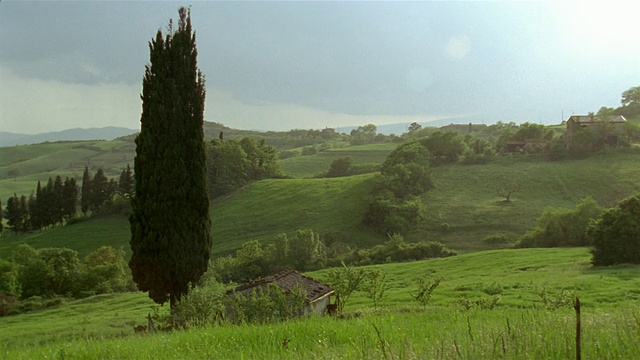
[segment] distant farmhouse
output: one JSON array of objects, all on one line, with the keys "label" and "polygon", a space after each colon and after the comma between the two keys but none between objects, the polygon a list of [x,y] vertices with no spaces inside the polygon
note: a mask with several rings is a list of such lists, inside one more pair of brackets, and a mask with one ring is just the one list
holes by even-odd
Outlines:
[{"label": "distant farmhouse", "polygon": [[627,121],[624,116],[619,115],[613,116],[581,115],[572,115],[566,122],[566,128],[565,141],[567,148],[570,148],[574,140],[576,132],[583,128],[596,128],[600,131],[603,132],[606,139],[606,143],[610,146],[616,146],[619,142],[619,136],[623,135],[625,131],[625,125]]},{"label": "distant farmhouse", "polygon": [[440,130],[447,132],[456,132],[463,135],[469,134],[473,132],[479,132],[487,128],[487,125],[483,124],[474,124],[471,123],[467,124],[452,124],[440,127]]},{"label": "distant farmhouse", "polygon": [[[241,285],[234,289],[227,292],[227,296],[234,297],[236,293],[246,297],[253,293],[258,294],[264,294],[270,284],[275,284],[281,288],[285,294],[291,294],[299,286],[306,294],[304,302],[304,307],[297,315],[302,315],[313,314],[322,316],[330,310],[332,310],[335,304],[330,304],[330,298],[335,292],[330,286],[322,283],[310,277],[301,274],[294,270],[287,270],[274,275],[259,279],[249,283]],[[232,308],[227,308],[227,316],[234,316]]]}]

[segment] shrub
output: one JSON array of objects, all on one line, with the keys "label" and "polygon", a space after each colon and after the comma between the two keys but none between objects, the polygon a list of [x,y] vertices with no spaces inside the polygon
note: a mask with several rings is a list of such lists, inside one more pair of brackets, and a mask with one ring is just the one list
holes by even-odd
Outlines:
[{"label": "shrub", "polygon": [[590,224],[587,234],[593,245],[592,254],[592,262],[594,266],[610,265],[624,263],[629,263],[640,264],[640,194],[623,200],[614,208],[604,211],[598,219]]},{"label": "shrub", "polygon": [[522,236],[516,244],[516,247],[551,247],[574,246],[585,246],[591,244],[585,232],[590,221],[598,217],[602,210],[600,206],[590,197],[584,199],[573,209],[567,209],[547,208],[538,219],[536,228]]}]

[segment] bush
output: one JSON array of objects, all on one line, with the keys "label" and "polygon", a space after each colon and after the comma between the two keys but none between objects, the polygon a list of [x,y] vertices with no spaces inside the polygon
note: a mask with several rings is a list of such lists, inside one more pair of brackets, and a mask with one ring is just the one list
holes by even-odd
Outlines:
[{"label": "bush", "polygon": [[590,242],[586,234],[587,228],[591,220],[597,218],[603,209],[590,197],[584,199],[573,209],[567,209],[547,208],[537,221],[536,228],[522,236],[516,243],[516,247],[552,247],[575,246],[588,246]]},{"label": "bush", "polygon": [[587,235],[593,245],[592,254],[592,262],[594,266],[611,265],[623,263],[627,263],[640,264],[640,194],[622,200],[615,208],[609,209],[603,212],[597,220],[591,223],[587,231]]}]

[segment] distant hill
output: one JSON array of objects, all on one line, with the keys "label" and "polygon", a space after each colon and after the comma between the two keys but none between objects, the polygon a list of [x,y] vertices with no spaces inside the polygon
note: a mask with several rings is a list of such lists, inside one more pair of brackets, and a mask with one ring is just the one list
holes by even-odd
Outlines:
[{"label": "distant hill", "polygon": [[55,132],[42,133],[33,135],[27,134],[20,134],[0,131],[0,147],[20,145],[34,144],[46,142],[65,141],[90,140],[112,140],[119,137],[134,134],[140,130],[117,127],[104,127],[102,128],[93,128],[83,129],[79,128],[71,129]]}]

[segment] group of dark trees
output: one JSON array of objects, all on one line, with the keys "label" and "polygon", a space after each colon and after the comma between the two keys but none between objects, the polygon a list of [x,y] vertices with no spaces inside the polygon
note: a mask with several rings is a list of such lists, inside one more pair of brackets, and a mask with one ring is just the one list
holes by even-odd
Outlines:
[{"label": "group of dark trees", "polygon": [[246,137],[240,140],[225,140],[221,137],[208,143],[206,149],[208,188],[208,195],[212,199],[232,192],[244,186],[251,181],[269,178],[282,177],[283,174],[279,166],[277,153],[274,147],[266,144],[264,140],[256,140],[250,137]]},{"label": "group of dark trees", "polygon": [[64,221],[74,217],[76,213],[76,205],[78,198],[78,190],[75,179],[68,177],[63,181],[60,175],[54,179],[50,177],[46,186],[42,187],[41,182],[38,182],[35,194],[32,193],[29,198],[23,195],[19,197],[16,194],[8,199],[4,215],[10,228],[14,233],[27,232],[33,230],[38,230],[59,224],[63,224]]},{"label": "group of dark trees", "polygon": [[89,211],[93,213],[100,213],[106,207],[111,206],[115,195],[117,194],[124,198],[130,198],[133,190],[133,176],[129,165],[122,171],[118,181],[114,178],[108,179],[102,169],[98,169],[95,175],[92,177],[87,166],[83,175],[83,180],[81,190],[81,210],[85,216]]},{"label": "group of dark trees", "polygon": [[64,182],[59,174],[55,179],[50,177],[45,187],[38,181],[36,190],[28,198],[24,195],[20,196],[15,194],[7,200],[4,216],[10,229],[15,233],[26,232],[63,224],[76,216],[79,194],[82,213],[86,216],[87,212],[98,213],[111,204],[116,193],[126,197],[130,196],[132,189],[132,176],[129,166],[121,172],[120,181],[107,178],[101,168],[92,178],[87,166],[85,168],[81,190],[79,190],[75,178],[66,177]]},{"label": "group of dark trees", "polygon": [[114,249],[110,247],[102,247],[80,259],[76,251],[63,248],[49,248],[35,249],[27,244],[17,246],[8,260],[0,260],[0,316],[18,312],[26,311],[57,304],[64,298],[80,298],[97,294],[126,291],[133,289],[126,264],[124,251]]}]

